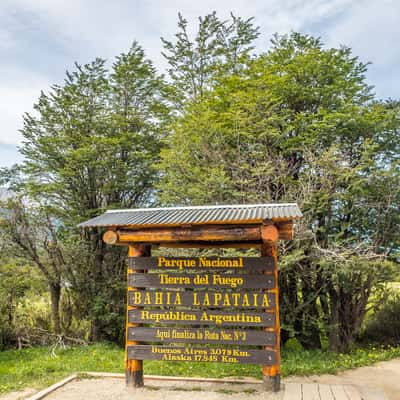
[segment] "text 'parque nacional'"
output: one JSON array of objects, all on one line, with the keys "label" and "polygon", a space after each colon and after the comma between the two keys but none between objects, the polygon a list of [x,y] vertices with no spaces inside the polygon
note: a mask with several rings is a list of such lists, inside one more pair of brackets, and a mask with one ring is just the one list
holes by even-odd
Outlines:
[{"label": "text 'parque nacional'", "polygon": [[258,271],[272,272],[274,267],[274,261],[272,257],[233,257],[229,258],[215,257],[198,257],[200,258],[186,257],[130,257],[128,260],[130,269],[139,270],[143,269],[163,271],[170,270],[177,270],[182,272],[186,270],[190,271],[201,270],[209,270],[245,272]]}]

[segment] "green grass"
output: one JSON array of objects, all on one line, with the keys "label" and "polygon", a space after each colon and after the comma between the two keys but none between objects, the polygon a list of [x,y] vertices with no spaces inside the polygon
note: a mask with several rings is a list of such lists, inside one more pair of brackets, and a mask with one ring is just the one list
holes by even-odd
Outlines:
[{"label": "green grass", "polygon": [[123,372],[123,351],[115,345],[101,344],[84,347],[75,347],[64,350],[56,350],[56,357],[54,357],[48,347],[40,347],[21,350],[12,350],[0,352],[0,393],[27,387],[41,388],[54,383],[59,380],[71,374],[79,371],[118,372]]},{"label": "green grass", "polygon": [[[64,350],[57,350],[55,358],[51,353],[50,349],[46,347],[40,347],[18,351],[12,350],[0,352],[0,393],[21,389],[26,387],[41,388],[51,384],[75,372],[93,371],[104,372],[123,372],[123,363],[124,355],[123,350],[115,345],[107,344],[97,344],[85,347],[75,347]],[[306,351],[296,346],[288,346],[282,353],[282,376],[305,375],[328,373],[336,373],[341,370],[368,365],[378,361],[388,360],[400,356],[400,347],[378,348],[364,348],[356,349],[348,354],[337,354],[326,351]],[[144,374],[184,376],[213,377],[252,377],[261,378],[260,366],[256,365],[242,365],[230,364],[145,361]]]}]

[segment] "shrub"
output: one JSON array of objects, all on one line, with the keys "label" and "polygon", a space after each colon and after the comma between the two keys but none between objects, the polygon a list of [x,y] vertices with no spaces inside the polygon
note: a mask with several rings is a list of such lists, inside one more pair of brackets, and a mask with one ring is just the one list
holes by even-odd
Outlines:
[{"label": "shrub", "polygon": [[375,314],[373,314],[367,322],[361,340],[370,342],[388,345],[396,345],[400,344],[400,294],[395,293]]}]

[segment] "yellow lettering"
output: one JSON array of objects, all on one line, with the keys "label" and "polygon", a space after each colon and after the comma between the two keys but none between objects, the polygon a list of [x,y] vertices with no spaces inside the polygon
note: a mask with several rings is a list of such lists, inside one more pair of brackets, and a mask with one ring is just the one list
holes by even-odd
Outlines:
[{"label": "yellow lettering", "polygon": [[234,306],[236,307],[238,306],[238,302],[240,295],[239,293],[232,293],[232,297],[234,301]]},{"label": "yellow lettering", "polygon": [[133,300],[134,304],[140,304],[141,302],[141,292],[135,291],[134,290]]},{"label": "yellow lettering", "polygon": [[252,304],[256,307],[258,304],[258,295],[257,293],[253,293],[253,303],[255,304]]},{"label": "yellow lettering", "polygon": [[268,308],[266,307],[270,307],[270,305],[269,301],[268,296],[267,294],[263,294],[263,299],[262,306]]},{"label": "yellow lettering", "polygon": [[231,304],[229,294],[225,294],[224,297],[224,301],[223,305],[226,306],[231,306]]},{"label": "yellow lettering", "polygon": [[145,298],[143,304],[146,305],[151,305],[152,301],[151,303],[151,294],[148,292],[145,293]]},{"label": "yellow lettering", "polygon": [[214,298],[214,305],[217,306],[221,300],[222,298],[222,294],[220,293],[215,293]]},{"label": "yellow lettering", "polygon": [[166,259],[163,257],[158,257],[158,267],[161,267],[165,265]]},{"label": "yellow lettering", "polygon": [[181,305],[181,298],[180,293],[177,292],[176,295],[174,303],[174,305]]},{"label": "yellow lettering", "polygon": [[158,305],[162,305],[163,303],[163,295],[162,297],[163,293],[161,292],[155,292],[155,304]]}]

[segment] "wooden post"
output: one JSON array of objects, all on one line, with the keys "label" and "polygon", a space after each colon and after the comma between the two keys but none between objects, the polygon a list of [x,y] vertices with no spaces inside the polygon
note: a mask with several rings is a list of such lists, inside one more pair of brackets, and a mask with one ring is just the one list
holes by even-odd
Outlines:
[{"label": "wooden post", "polygon": [[[132,307],[128,305],[128,295],[127,297],[127,304],[126,327],[125,365],[126,379],[126,383],[128,386],[141,387],[144,385],[143,378],[143,360],[128,360],[128,352],[127,350],[129,345],[136,345],[140,343],[128,340],[128,328],[140,326],[140,324],[133,324],[129,323],[128,318],[128,313],[130,309],[136,309],[140,307]],[[150,256],[151,250],[151,245],[137,244],[129,244],[129,257],[135,257]],[[137,270],[133,270],[128,267],[127,274],[133,273],[144,272]],[[132,288],[128,286],[128,292],[133,290],[137,290],[137,288]],[[127,279],[128,284],[129,286],[129,282]]]},{"label": "wooden post", "polygon": [[[268,292],[275,293],[275,327],[271,328],[276,332],[276,344],[275,348],[277,353],[277,360],[275,365],[270,366],[264,365],[262,368],[263,378],[266,385],[272,386],[272,390],[276,392],[280,390],[280,330],[279,305],[279,292],[278,279],[277,256],[277,244],[279,233],[275,225],[266,225],[262,227],[262,235],[263,243],[261,249],[261,256],[271,256],[274,260],[274,273],[276,287]],[[269,328],[265,328],[265,330],[272,330]],[[265,347],[265,349],[272,349],[269,347]]]}]

